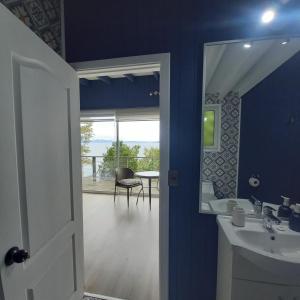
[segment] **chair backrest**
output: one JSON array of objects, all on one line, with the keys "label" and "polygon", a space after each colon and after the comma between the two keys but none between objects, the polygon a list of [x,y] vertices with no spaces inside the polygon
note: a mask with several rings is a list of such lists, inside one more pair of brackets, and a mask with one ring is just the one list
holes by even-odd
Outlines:
[{"label": "chair backrest", "polygon": [[134,172],[129,168],[118,168],[115,170],[116,180],[117,181],[124,179],[134,178]]}]

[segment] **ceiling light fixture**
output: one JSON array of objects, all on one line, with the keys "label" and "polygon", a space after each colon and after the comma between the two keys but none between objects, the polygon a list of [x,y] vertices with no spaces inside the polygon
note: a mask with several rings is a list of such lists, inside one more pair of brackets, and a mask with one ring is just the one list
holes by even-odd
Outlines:
[{"label": "ceiling light fixture", "polygon": [[252,44],[249,42],[245,43],[244,43],[243,47],[246,49],[248,49],[252,47]]},{"label": "ceiling light fixture", "polygon": [[282,41],[281,42],[280,44],[282,45],[285,45],[289,43],[289,40],[287,39]]},{"label": "ceiling light fixture", "polygon": [[262,23],[267,24],[273,21],[276,15],[276,11],[273,9],[269,9],[267,10],[262,14],[261,21]]}]

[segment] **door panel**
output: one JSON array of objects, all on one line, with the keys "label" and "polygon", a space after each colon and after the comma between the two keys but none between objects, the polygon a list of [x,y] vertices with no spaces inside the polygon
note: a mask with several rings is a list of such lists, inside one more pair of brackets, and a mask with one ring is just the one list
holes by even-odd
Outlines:
[{"label": "door panel", "polygon": [[[15,86],[15,91],[20,91],[21,99],[15,95],[15,100],[20,102],[20,111],[21,126],[17,130],[22,131],[23,141],[23,146],[19,141],[19,147],[23,148],[24,152],[19,161],[24,157],[25,182],[26,190],[24,194],[25,198],[20,200],[26,201],[26,211],[22,212],[26,215],[28,227],[22,229],[27,231],[29,241],[27,249],[29,250],[31,255],[37,251],[66,224],[71,221],[71,214],[72,203],[70,187],[70,173],[71,175],[69,156],[69,107],[68,90],[47,71],[32,67],[20,67],[20,82],[14,82]],[[38,89],[32,89],[35,85],[39,87]]]},{"label": "door panel", "polygon": [[[74,293],[76,284],[74,279],[73,249],[73,245],[72,240],[70,240],[61,254],[52,264],[49,269],[44,275],[36,284],[35,286],[27,291],[30,300],[37,300],[70,299],[70,296]],[[51,284],[48,283],[51,282]]]},{"label": "door panel", "polygon": [[[80,154],[79,83],[75,71],[0,3],[0,35],[1,39],[0,56],[0,179],[0,298],[4,300],[80,300],[83,295],[83,255],[81,177]],[[5,266],[4,257],[8,250],[15,246],[29,251],[31,257],[23,263]]]}]

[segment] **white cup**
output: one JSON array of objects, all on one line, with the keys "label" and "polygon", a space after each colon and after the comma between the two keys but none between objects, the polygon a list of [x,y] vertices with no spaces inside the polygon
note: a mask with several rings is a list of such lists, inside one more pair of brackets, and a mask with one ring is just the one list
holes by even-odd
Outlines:
[{"label": "white cup", "polygon": [[246,217],[245,210],[242,208],[237,206],[235,207],[234,207],[232,215],[232,224],[239,227],[244,227],[245,225],[245,221]]}]

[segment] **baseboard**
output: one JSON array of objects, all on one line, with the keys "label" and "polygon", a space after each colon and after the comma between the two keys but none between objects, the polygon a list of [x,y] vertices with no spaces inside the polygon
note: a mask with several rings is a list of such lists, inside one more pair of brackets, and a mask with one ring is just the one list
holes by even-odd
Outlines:
[{"label": "baseboard", "polygon": [[111,297],[100,295],[89,293],[84,293],[84,296],[91,297],[96,298],[94,299],[105,300],[126,300],[128,299],[123,299]]}]

